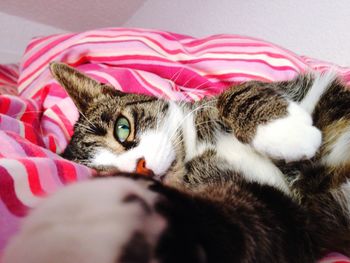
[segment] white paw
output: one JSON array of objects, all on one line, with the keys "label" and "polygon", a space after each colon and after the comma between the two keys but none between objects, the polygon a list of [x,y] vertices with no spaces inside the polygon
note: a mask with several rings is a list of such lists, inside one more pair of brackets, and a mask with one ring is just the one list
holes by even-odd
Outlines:
[{"label": "white paw", "polygon": [[322,134],[316,127],[312,126],[312,120],[310,115],[295,103],[290,103],[288,110],[288,116],[275,120],[264,125],[260,125],[257,130],[257,132],[252,143],[253,147],[258,151],[274,159],[283,159],[288,162],[312,158],[318,150],[322,141]]},{"label": "white paw", "polygon": [[118,259],[124,256],[125,247],[129,245],[135,245],[135,241],[139,244],[154,245],[160,234],[166,226],[164,218],[154,212],[153,208],[157,195],[134,181],[130,179],[119,177],[92,180],[68,186],[43,202],[25,219],[20,231],[10,243],[4,254],[4,263],[44,263],[48,262],[55,263],[74,263],[78,262],[91,263],[114,263]]}]

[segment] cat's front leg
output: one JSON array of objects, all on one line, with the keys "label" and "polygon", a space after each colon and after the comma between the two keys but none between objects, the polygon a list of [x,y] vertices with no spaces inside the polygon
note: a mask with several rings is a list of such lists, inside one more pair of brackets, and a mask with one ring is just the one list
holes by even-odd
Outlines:
[{"label": "cat's front leg", "polygon": [[315,155],[321,143],[322,136],[320,131],[312,125],[312,119],[309,113],[307,112],[297,104],[285,98],[270,87],[268,83],[264,83],[252,81],[231,88],[220,95],[218,99],[217,107],[224,122],[231,128],[233,133],[241,142],[251,144],[257,151],[274,159],[285,159],[287,162],[311,158]]}]

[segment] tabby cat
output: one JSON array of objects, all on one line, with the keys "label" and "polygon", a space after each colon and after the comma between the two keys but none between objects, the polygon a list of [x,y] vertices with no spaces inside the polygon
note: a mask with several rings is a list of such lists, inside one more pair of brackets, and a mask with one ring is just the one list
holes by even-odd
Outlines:
[{"label": "tabby cat", "polygon": [[99,262],[103,263],[122,262],[217,262],[313,262],[331,251],[338,251],[350,256],[350,92],[333,73],[300,75],[295,80],[271,83],[252,81],[231,88],[217,96],[193,103],[168,101],[144,95],[122,93],[107,85],[99,83],[65,64],[53,63],[50,68],[53,75],[69,94],[80,112],[73,136],[63,155],[66,158],[96,169],[101,176],[116,175],[120,176],[97,179],[69,186],[53,196],[32,212],[5,253],[5,263],[30,262]]}]

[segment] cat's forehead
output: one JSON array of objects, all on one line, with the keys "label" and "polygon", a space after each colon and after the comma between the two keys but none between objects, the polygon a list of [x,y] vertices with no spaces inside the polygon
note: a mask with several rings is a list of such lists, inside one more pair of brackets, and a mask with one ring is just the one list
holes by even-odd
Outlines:
[{"label": "cat's forehead", "polygon": [[141,94],[127,93],[121,93],[110,96],[105,96],[104,101],[107,102],[111,102],[113,101],[115,105],[117,105],[121,107],[144,106],[144,104],[148,104],[157,103],[158,99],[155,97]]},{"label": "cat's forehead", "polygon": [[148,115],[162,115],[167,112],[168,106],[168,102],[151,96],[139,94],[125,93],[113,95],[108,94],[107,96],[100,96],[90,108],[88,115],[92,116],[97,115],[116,114],[124,112],[129,112],[130,114],[142,111],[143,114]]}]

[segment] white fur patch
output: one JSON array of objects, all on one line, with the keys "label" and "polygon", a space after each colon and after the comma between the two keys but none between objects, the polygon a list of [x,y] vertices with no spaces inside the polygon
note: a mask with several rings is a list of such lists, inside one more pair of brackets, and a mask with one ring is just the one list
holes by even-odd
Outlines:
[{"label": "white fur patch", "polygon": [[350,127],[349,127],[346,132],[343,133],[332,146],[330,153],[323,158],[326,164],[336,166],[344,164],[350,161]]},{"label": "white fur patch", "polygon": [[149,191],[132,180],[122,177],[117,178],[108,178],[83,182],[68,186],[47,199],[25,219],[20,232],[12,239],[4,254],[4,263],[74,263],[78,262],[91,263],[114,263],[123,251],[124,246],[128,243],[136,231],[144,234],[150,244],[155,244],[160,234],[166,227],[166,220],[154,211],[147,213],[139,202],[125,202],[124,199],[131,194],[138,196],[152,208],[156,199],[156,194]]},{"label": "white fur patch", "polygon": [[156,175],[161,176],[167,171],[176,157],[174,149],[168,135],[161,131],[148,131],[142,135],[138,146],[120,154],[116,154],[107,149],[102,149],[98,150],[90,162],[94,166],[114,167],[123,172],[135,172],[137,163],[140,158],[145,158],[147,168],[152,170]]},{"label": "white fur patch", "polygon": [[93,158],[90,161],[91,165],[96,167],[100,166],[105,167],[116,168],[121,171],[126,172],[133,172],[136,170],[137,160],[141,158],[142,155],[135,151],[132,152],[130,151],[118,155],[107,149],[102,148],[96,151]]},{"label": "white fur patch", "polygon": [[197,132],[195,128],[194,119],[194,118],[193,114],[189,114],[183,122],[182,127],[183,135],[185,144],[185,157],[186,155],[185,161],[191,160],[193,158],[197,155]]},{"label": "white fur patch", "polygon": [[[172,119],[172,124],[170,125],[165,122],[165,126],[170,126],[171,128],[172,134],[169,134],[173,140],[176,139],[175,136],[179,136],[178,132],[182,131],[185,149],[185,161],[192,159],[196,154],[197,133],[195,128],[193,110],[186,113],[182,107],[173,102],[169,102],[169,115],[168,122]],[[179,143],[178,141],[174,143]]]},{"label": "white fur patch", "polygon": [[183,137],[185,144],[185,161],[189,161],[197,156],[201,155],[205,151],[211,148],[215,148],[216,147],[212,144],[208,143],[198,143],[197,133],[197,129],[195,123],[194,116],[196,111],[200,110],[203,106],[204,105],[201,105],[196,108],[195,108],[190,111],[184,111],[183,114],[183,118],[181,124],[182,131],[183,133]]},{"label": "white fur patch", "polygon": [[252,145],[257,151],[275,159],[283,159],[289,162],[313,157],[321,145],[322,138],[322,134],[316,127],[312,126],[312,120],[310,115],[294,102],[290,102],[288,109],[288,114],[286,117],[274,120],[258,127],[256,135],[253,140]]},{"label": "white fur patch", "polygon": [[140,135],[139,145],[131,149],[120,154],[113,153],[111,150],[103,149],[98,150],[90,161],[92,166],[96,167],[101,166],[115,168],[123,172],[135,172],[138,160],[144,158],[146,162],[146,167],[152,170],[156,176],[156,178],[162,176],[169,168],[176,157],[176,156],[172,141],[177,134],[178,129],[181,128],[183,121],[183,114],[181,109],[174,103],[170,101],[169,106],[169,112],[163,121],[159,121],[158,127],[153,130],[149,130]]},{"label": "white fur patch", "polygon": [[289,189],[280,170],[267,158],[259,154],[253,150],[251,146],[242,143],[232,135],[219,135],[217,142],[217,150],[218,156],[227,160],[234,170],[241,172],[246,179],[251,182],[257,182],[264,185],[264,184],[272,186],[281,190],[285,193],[289,195]]},{"label": "white fur patch", "polygon": [[311,113],[315,110],[314,109],[321,97],[324,93],[329,87],[331,83],[335,80],[336,76],[336,71],[330,70],[330,71],[323,73],[313,73],[315,78],[313,84],[304,98],[300,103],[300,106],[306,110],[307,112]]}]

